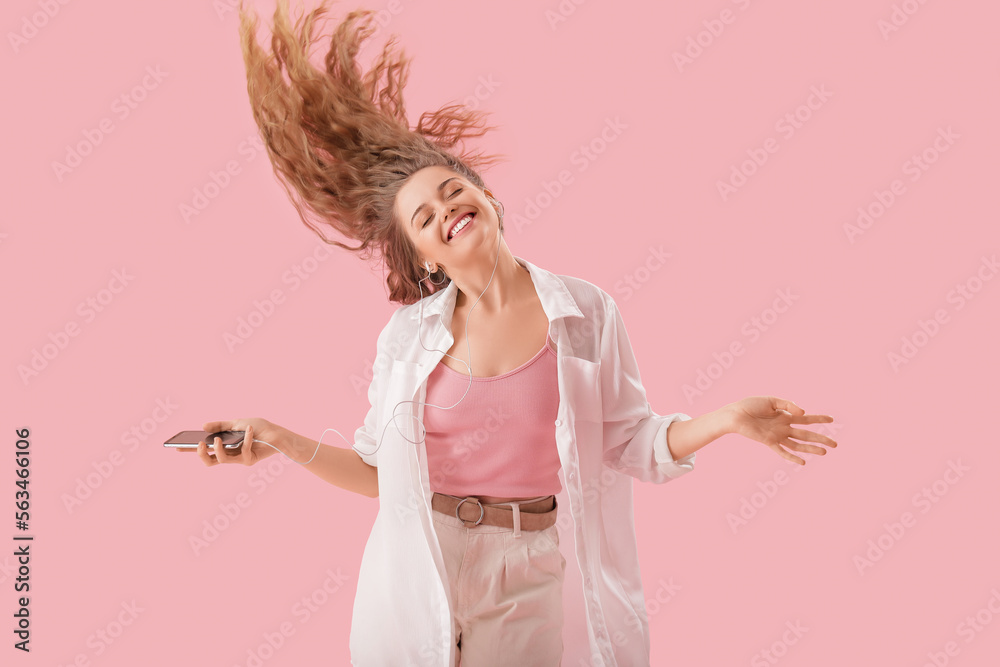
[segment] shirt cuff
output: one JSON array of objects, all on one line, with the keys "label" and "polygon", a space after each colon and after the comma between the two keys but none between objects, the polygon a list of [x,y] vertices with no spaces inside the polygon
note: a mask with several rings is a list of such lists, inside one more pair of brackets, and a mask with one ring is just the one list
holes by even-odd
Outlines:
[{"label": "shirt cuff", "polygon": [[674,461],[667,445],[667,431],[671,423],[682,421],[687,421],[693,418],[683,413],[668,414],[669,420],[664,423],[662,437],[657,437],[654,441],[654,457],[661,472],[671,479],[679,477],[693,470],[697,451]]}]

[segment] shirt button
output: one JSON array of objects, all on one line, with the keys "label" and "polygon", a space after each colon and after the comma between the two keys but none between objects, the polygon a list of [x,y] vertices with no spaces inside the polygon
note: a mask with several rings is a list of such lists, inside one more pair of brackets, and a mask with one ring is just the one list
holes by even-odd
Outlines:
[{"label": "shirt button", "polygon": [[561,420],[557,419],[555,421],[555,426],[560,426],[561,424]]},{"label": "shirt button", "polygon": [[574,480],[576,476],[574,472],[571,472],[569,475],[569,479],[572,480]]}]

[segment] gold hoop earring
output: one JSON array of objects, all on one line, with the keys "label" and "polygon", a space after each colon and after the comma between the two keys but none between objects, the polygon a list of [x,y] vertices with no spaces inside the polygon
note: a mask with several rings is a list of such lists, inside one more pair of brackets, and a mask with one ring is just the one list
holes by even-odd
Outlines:
[{"label": "gold hoop earring", "polygon": [[[440,270],[439,266],[435,264],[435,270],[432,272],[430,269],[429,262],[425,260],[424,267],[427,272],[427,276],[421,279],[422,280],[429,278]],[[432,281],[431,279],[431,283],[437,285],[443,284],[447,279],[447,275],[439,282]]]}]

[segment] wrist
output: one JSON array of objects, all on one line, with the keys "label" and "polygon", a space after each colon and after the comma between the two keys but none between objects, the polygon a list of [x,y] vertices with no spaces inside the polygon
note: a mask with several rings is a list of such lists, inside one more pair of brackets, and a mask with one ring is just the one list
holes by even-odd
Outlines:
[{"label": "wrist", "polygon": [[299,455],[302,448],[301,437],[295,433],[283,427],[279,427],[273,443],[277,450],[293,460],[299,460]]},{"label": "wrist", "polygon": [[719,408],[713,413],[714,433],[715,439],[724,435],[737,432],[737,410],[735,404],[732,403]]}]

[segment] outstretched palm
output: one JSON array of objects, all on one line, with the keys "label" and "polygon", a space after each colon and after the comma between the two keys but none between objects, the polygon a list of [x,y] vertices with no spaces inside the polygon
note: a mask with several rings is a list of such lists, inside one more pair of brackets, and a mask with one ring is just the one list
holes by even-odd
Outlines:
[{"label": "outstretched palm", "polygon": [[793,428],[792,424],[828,423],[834,421],[830,415],[807,415],[804,410],[791,401],[771,396],[756,396],[743,399],[730,405],[733,417],[733,432],[763,443],[787,460],[805,466],[805,461],[787,451],[783,446],[796,451],[824,455],[828,451],[820,446],[799,442],[801,440],[821,443],[830,447],[836,447],[837,443],[830,438],[808,430]]}]

